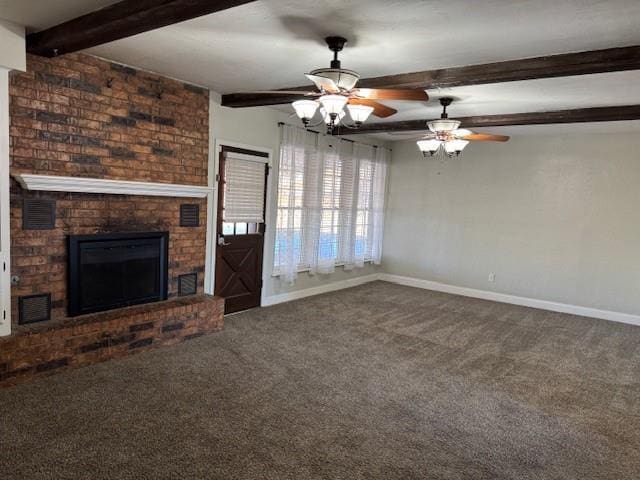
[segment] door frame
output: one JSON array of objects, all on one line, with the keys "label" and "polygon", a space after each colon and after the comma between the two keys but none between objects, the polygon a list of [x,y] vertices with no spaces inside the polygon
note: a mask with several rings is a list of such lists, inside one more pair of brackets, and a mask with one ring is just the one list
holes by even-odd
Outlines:
[{"label": "door frame", "polygon": [[207,208],[206,262],[205,275],[205,293],[213,295],[215,290],[216,252],[217,238],[218,184],[216,176],[219,170],[219,158],[223,146],[246,149],[267,154],[266,160],[269,170],[269,174],[267,178],[265,212],[265,228],[263,246],[262,273],[261,306],[266,301],[265,289],[267,281],[270,277],[267,262],[270,255],[265,254],[268,248],[272,248],[271,241],[275,226],[273,222],[271,211],[274,184],[273,165],[273,149],[216,138],[214,144],[214,148],[210,151],[208,171],[209,186],[214,188],[213,192],[208,195]]},{"label": "door frame", "polygon": [[10,173],[9,128],[9,92],[8,88],[9,78],[9,70],[0,67],[0,236],[0,336],[5,336],[11,334],[11,308],[10,255],[10,195],[9,191],[10,183],[9,179]]}]

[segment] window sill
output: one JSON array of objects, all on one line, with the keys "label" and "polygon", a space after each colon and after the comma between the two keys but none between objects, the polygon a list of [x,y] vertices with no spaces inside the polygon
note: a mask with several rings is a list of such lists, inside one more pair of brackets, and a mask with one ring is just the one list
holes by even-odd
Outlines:
[{"label": "window sill", "polygon": [[[298,273],[310,272],[310,267],[302,267],[298,269],[295,271]],[[271,275],[272,278],[280,277],[281,275],[279,271],[273,271]],[[372,264],[373,266],[373,260],[371,259],[365,259],[364,262],[366,264]],[[345,263],[343,262],[341,263],[337,263],[336,262],[335,267],[344,267]]]}]

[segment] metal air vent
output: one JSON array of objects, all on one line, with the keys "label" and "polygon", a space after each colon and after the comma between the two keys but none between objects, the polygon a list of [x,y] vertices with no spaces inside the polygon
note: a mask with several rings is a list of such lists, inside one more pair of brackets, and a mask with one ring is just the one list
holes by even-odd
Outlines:
[{"label": "metal air vent", "polygon": [[180,227],[199,227],[199,204],[180,204]]},{"label": "metal air vent", "polygon": [[51,316],[51,294],[49,293],[19,297],[19,324],[26,324],[49,320]]},{"label": "metal air vent", "polygon": [[24,199],[23,204],[23,229],[28,230],[47,229],[51,229],[55,228],[56,212],[56,204],[55,200],[34,198],[32,199]]},{"label": "metal air vent", "polygon": [[178,292],[179,296],[194,295],[197,291],[197,273],[192,273],[178,276]]}]

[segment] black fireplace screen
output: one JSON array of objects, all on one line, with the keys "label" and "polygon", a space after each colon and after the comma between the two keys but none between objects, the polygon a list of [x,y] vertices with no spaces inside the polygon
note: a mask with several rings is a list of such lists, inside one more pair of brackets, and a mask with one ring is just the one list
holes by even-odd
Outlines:
[{"label": "black fireplace screen", "polygon": [[112,309],[137,304],[163,300],[167,298],[168,260],[168,232],[150,232],[148,233],[127,233],[69,236],[69,316],[73,316]]}]

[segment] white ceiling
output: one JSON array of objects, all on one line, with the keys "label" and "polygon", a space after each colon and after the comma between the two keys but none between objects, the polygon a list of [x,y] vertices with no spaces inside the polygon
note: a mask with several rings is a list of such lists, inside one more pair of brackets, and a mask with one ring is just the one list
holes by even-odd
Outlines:
[{"label": "white ceiling", "polygon": [[35,31],[47,28],[114,3],[119,0],[4,0],[0,0],[0,18],[2,18],[27,27],[27,31]]},{"label": "white ceiling", "polygon": [[[350,41],[342,55],[343,67],[356,70],[365,77],[481,63],[560,53],[640,44],[640,0],[449,0],[445,2],[426,0],[259,0],[253,3],[92,48],[89,53],[205,86],[222,93],[303,85],[307,83],[302,74],[314,68],[327,66],[331,56],[322,39],[327,34],[345,35]],[[434,97],[450,94],[459,99],[450,109],[452,116],[461,116],[640,103],[640,71],[615,73],[454,88],[430,93]],[[114,2],[105,0],[0,0],[0,17],[37,29],[45,28]],[[436,117],[440,113],[438,103],[389,102],[401,111],[388,121]]]}]

